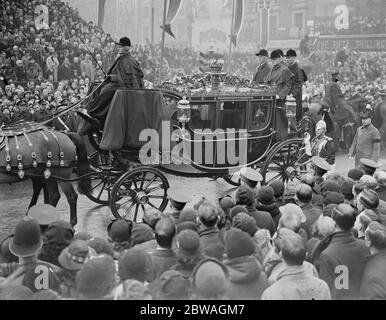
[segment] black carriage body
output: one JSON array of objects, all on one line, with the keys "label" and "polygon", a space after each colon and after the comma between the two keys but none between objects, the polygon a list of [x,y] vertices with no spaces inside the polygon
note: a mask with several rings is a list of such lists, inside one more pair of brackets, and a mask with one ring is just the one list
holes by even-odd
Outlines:
[{"label": "black carriage body", "polygon": [[[191,111],[191,117],[189,122],[186,126],[190,134],[190,146],[192,165],[198,169],[212,173],[222,174],[228,172],[229,168],[254,165],[263,160],[271,147],[275,142],[275,130],[274,126],[276,113],[275,102],[275,97],[267,96],[249,96],[226,96],[198,97],[194,96],[189,98]],[[239,163],[234,162],[234,157],[239,158]]]}]

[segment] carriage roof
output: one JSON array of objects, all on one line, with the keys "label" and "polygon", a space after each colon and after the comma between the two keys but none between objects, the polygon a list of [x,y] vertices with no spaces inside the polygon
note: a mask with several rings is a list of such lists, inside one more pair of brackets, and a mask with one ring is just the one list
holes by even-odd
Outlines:
[{"label": "carriage roof", "polygon": [[[263,85],[259,85],[246,79],[239,78],[235,76],[224,73],[206,73],[204,74],[194,75],[180,78],[173,82],[171,81],[167,81],[157,88],[162,90],[165,93],[181,97],[184,96],[190,101],[211,100],[250,100],[256,99],[263,100],[272,100],[276,95],[275,88]],[[218,86],[217,88],[213,86],[213,77],[218,76]]]}]

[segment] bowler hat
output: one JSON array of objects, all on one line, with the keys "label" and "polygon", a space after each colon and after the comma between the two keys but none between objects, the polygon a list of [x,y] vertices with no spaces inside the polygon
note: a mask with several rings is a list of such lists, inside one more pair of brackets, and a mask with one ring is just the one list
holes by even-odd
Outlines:
[{"label": "bowler hat", "polygon": [[120,39],[118,43],[117,42],[114,44],[121,46],[126,46],[131,47],[131,41],[128,37],[124,37]]},{"label": "bowler hat", "polygon": [[285,56],[288,57],[297,57],[296,51],[292,49],[289,49],[286,54]]},{"label": "bowler hat", "polygon": [[359,181],[364,174],[364,173],[361,169],[355,168],[353,169],[351,169],[348,173],[348,177],[354,180],[355,181]]},{"label": "bowler hat", "polygon": [[41,248],[43,243],[41,238],[41,234],[39,224],[33,218],[26,216],[17,224],[14,232],[14,236],[9,244],[9,248],[12,254],[19,257],[25,257],[35,255]]},{"label": "bowler hat", "polygon": [[268,205],[273,203],[274,201],[274,189],[270,186],[269,186],[265,185],[267,186],[262,186],[258,191],[257,196],[257,200],[264,204]]},{"label": "bowler hat", "polygon": [[252,255],[255,251],[255,247],[251,235],[237,228],[232,228],[226,232],[225,237],[226,253],[228,258],[231,259],[246,256]]},{"label": "bowler hat", "polygon": [[257,53],[254,55],[259,56],[263,56],[268,57],[268,51],[264,49],[262,49]]}]

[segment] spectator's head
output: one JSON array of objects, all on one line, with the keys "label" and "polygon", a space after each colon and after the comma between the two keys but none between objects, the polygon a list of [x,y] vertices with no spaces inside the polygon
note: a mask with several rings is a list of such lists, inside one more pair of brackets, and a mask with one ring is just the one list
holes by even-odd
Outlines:
[{"label": "spectator's head", "polygon": [[171,248],[173,241],[173,239],[176,234],[176,228],[175,224],[173,220],[167,217],[163,217],[162,219],[158,221],[155,227],[155,238],[157,242],[158,245],[162,248]]},{"label": "spectator's head", "polygon": [[74,240],[69,246],[62,250],[61,254],[59,256],[58,260],[61,267],[67,270],[74,271],[79,271],[82,267],[91,257],[96,256],[96,252],[88,245],[87,241],[81,240]]},{"label": "spectator's head", "polygon": [[109,256],[105,255],[99,255],[87,261],[85,264],[77,274],[76,279],[77,288],[79,293],[83,299],[102,299],[110,295],[116,283],[116,267],[113,258]]},{"label": "spectator's head", "polygon": [[147,210],[144,212],[143,221],[144,223],[148,225],[153,229],[155,228],[155,226],[160,219],[161,217],[161,213],[159,210],[155,209],[150,209],[152,210]]},{"label": "spectator's head", "polygon": [[37,256],[43,244],[39,224],[35,220],[30,217],[26,216],[18,222],[15,228],[14,232],[14,236],[9,244],[9,249],[12,254],[20,258],[25,258],[30,257]]},{"label": "spectator's head", "polygon": [[9,236],[2,240],[0,244],[0,263],[8,263],[17,262],[19,261],[18,257],[11,253],[9,246],[12,240],[13,236],[14,235],[10,236]]},{"label": "spectator's head", "polygon": [[282,228],[287,228],[297,233],[300,229],[302,224],[306,221],[306,218],[301,208],[297,205],[290,203],[280,207],[281,216],[279,221],[278,230]]},{"label": "spectator's head", "polygon": [[377,171],[374,175],[374,176],[377,181],[379,186],[384,187],[386,186],[386,172],[384,171]]},{"label": "spectator's head", "polygon": [[201,204],[198,209],[198,214],[199,220],[202,225],[207,228],[213,227],[217,224],[219,217],[218,211],[216,207],[209,202],[204,202],[206,203]]},{"label": "spectator's head", "polygon": [[254,195],[253,191],[249,185],[246,184],[239,186],[236,192],[235,199],[236,197],[236,204],[240,205],[251,206],[255,203]]},{"label": "spectator's head", "polygon": [[303,265],[303,263],[306,257],[306,247],[304,241],[301,236],[287,229],[285,233],[283,228],[280,233],[280,251],[285,263],[290,266],[299,266]]},{"label": "spectator's head", "polygon": [[357,200],[357,205],[358,209],[360,212],[366,209],[376,210],[378,208],[379,204],[379,198],[378,194],[374,190],[368,189],[364,189],[358,196]]},{"label": "spectator's head", "polygon": [[235,228],[237,228],[247,233],[252,237],[253,237],[258,229],[257,225],[256,224],[256,220],[252,217],[246,213],[242,212],[240,212],[233,218],[232,225]]},{"label": "spectator's head", "polygon": [[132,238],[132,235],[133,225],[131,221],[121,220],[123,219],[117,219],[109,224],[107,228],[107,231],[110,238],[112,242],[131,242]]},{"label": "spectator's head", "polygon": [[353,227],[356,219],[355,210],[354,208],[347,204],[340,204],[335,208],[333,209],[332,214],[332,219],[335,221],[336,225],[336,230],[340,231],[349,232]]},{"label": "spectator's head", "polygon": [[273,187],[265,185],[267,186],[262,186],[258,191],[257,195],[257,199],[261,204],[266,205],[270,205],[274,203],[274,192]]},{"label": "spectator's head", "polygon": [[378,183],[375,177],[366,174],[362,176],[360,180],[362,182],[365,184],[366,189],[370,189],[374,190],[378,187]]},{"label": "spectator's head", "polygon": [[352,201],[354,199],[353,188],[355,184],[355,182],[354,180],[350,178],[346,178],[344,182],[342,183],[341,188],[341,192],[346,200],[348,201]]},{"label": "spectator's head", "polygon": [[95,251],[98,255],[103,254],[112,257],[114,257],[114,249],[111,243],[110,243],[105,239],[97,237],[92,237],[88,242],[88,244],[91,248],[95,250]]},{"label": "spectator's head", "polygon": [[277,201],[278,200],[282,199],[285,189],[285,187],[284,183],[280,180],[275,180],[271,182],[270,181],[269,185],[274,191],[274,197]]},{"label": "spectator's head", "polygon": [[212,258],[206,258],[196,265],[193,271],[192,276],[192,286],[193,292],[198,298],[203,299],[209,299],[214,300],[223,298],[226,291],[229,285],[229,273],[225,265],[221,262],[216,259]]},{"label": "spectator's head", "polygon": [[300,204],[301,203],[307,204],[311,202],[312,201],[313,193],[312,189],[309,185],[302,183],[300,184],[298,184],[296,188],[295,201]]},{"label": "spectator's head", "polygon": [[307,174],[309,173],[302,175],[300,180],[302,184],[303,183],[306,184],[310,186],[312,189],[315,185],[315,177],[311,174]]},{"label": "spectator's head", "polygon": [[365,235],[366,243],[370,248],[370,250],[374,253],[378,251],[384,251],[386,248],[386,227],[380,223],[374,221],[369,224],[367,230],[366,228]]},{"label": "spectator's head", "polygon": [[118,266],[119,274],[121,280],[123,281],[128,279],[137,280],[141,282],[151,282],[153,279],[153,268],[151,256],[143,250],[133,248],[124,251],[120,254]]},{"label": "spectator's head", "polygon": [[116,287],[113,292],[114,300],[152,300],[152,296],[150,291],[147,285],[139,281],[135,280],[125,280]]}]

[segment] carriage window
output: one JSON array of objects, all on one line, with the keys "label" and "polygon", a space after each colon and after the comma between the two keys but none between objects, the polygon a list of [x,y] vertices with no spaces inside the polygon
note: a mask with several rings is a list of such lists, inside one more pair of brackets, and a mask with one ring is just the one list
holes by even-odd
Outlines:
[{"label": "carriage window", "polygon": [[250,123],[249,128],[252,130],[259,130],[264,128],[267,126],[269,119],[269,115],[270,105],[268,102],[264,101],[255,101],[251,103],[251,112]]},{"label": "carriage window", "polygon": [[194,130],[196,129],[200,129],[202,130],[207,129],[211,129],[212,125],[212,119],[214,119],[213,114],[215,108],[215,104],[191,104],[191,118],[189,124],[190,128]]},{"label": "carriage window", "polygon": [[220,116],[220,125],[221,129],[246,129],[246,109],[247,103],[244,101],[233,101],[231,102],[221,102],[220,111],[221,111]]}]

